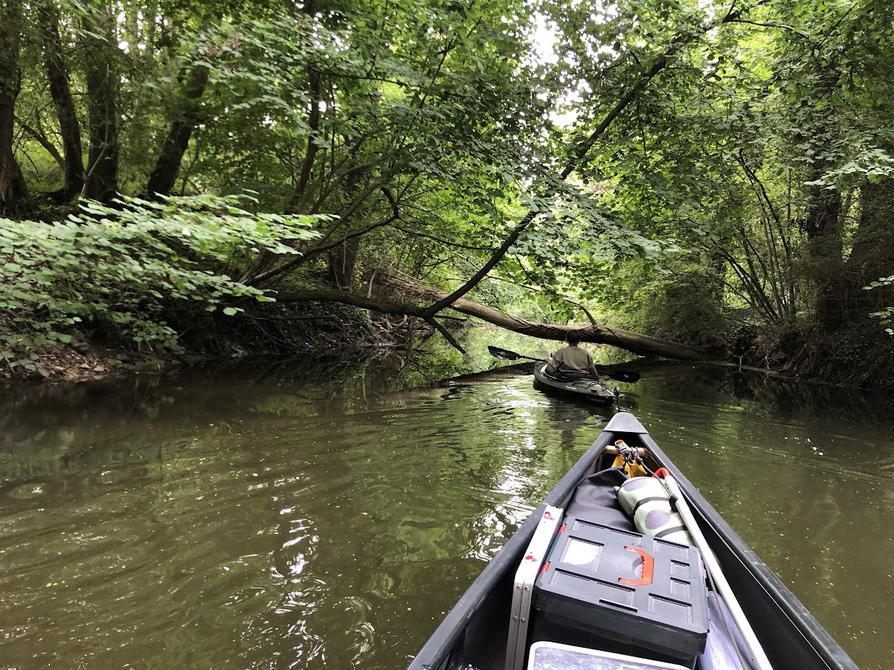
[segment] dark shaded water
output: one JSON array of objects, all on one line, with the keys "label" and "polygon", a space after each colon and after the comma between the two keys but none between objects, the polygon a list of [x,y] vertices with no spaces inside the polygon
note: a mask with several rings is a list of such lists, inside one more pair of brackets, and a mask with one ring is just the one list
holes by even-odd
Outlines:
[{"label": "dark shaded water", "polygon": [[[591,408],[544,397],[525,376],[498,377],[455,387],[405,391],[389,389],[395,373],[321,371],[255,366],[235,374],[208,373],[49,392],[44,399],[6,393],[0,412],[0,666],[76,668],[403,668],[462,591],[523,519],[597,435],[605,419]],[[890,623],[894,618],[894,416],[886,399],[807,387],[749,386],[748,379],[676,366],[636,383],[635,412],[661,445],[735,528],[778,573],[863,668],[894,668]]]}]

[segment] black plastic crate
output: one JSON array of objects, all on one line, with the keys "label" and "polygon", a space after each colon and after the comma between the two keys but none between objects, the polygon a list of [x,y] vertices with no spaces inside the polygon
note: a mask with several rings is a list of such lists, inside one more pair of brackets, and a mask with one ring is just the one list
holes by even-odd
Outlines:
[{"label": "black plastic crate", "polygon": [[701,557],[697,549],[586,521],[570,515],[547,557],[548,561],[535,584],[534,603],[535,615],[549,623],[550,639],[555,639],[557,631],[569,630],[567,641],[578,642],[581,634],[611,642],[610,648],[642,655],[647,650],[662,658],[677,660],[691,666],[695,659],[704,649],[708,629],[707,596]]}]

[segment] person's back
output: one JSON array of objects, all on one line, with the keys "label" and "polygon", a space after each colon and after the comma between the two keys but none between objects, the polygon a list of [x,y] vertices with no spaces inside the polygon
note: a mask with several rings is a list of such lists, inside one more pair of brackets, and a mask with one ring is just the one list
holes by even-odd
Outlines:
[{"label": "person's back", "polygon": [[550,367],[549,371],[554,373],[563,371],[576,371],[588,373],[597,378],[598,374],[593,363],[592,358],[588,352],[578,346],[579,341],[574,335],[568,335],[568,345],[552,354],[549,361]]},{"label": "person's back", "polygon": [[574,345],[569,345],[555,352],[552,356],[559,369],[565,370],[588,371],[592,363],[590,355],[584,350],[578,346]]}]

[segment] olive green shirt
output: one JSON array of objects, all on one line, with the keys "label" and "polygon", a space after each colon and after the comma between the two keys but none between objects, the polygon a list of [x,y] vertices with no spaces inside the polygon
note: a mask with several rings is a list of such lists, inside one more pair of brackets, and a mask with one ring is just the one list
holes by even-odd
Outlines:
[{"label": "olive green shirt", "polygon": [[556,368],[560,370],[574,370],[588,372],[595,377],[599,377],[591,356],[587,351],[575,345],[569,345],[553,353],[549,362]]}]

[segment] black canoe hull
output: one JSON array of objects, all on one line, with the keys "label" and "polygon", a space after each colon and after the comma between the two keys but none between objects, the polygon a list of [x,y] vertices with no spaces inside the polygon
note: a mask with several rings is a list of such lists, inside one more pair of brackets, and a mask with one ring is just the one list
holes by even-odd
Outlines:
[{"label": "black canoe hull", "polygon": [[831,669],[858,670],[852,660],[780,580],[701,495],[688,479],[680,472],[634,417],[627,413],[617,413],[588,450],[568,472],[483,570],[437,628],[409,666],[409,670],[457,670],[470,665],[481,670],[502,670],[514,573],[547,505],[563,507],[579,482],[589,473],[605,447],[618,439],[647,448],[659,463],[674,475],[689,502],[691,508],[775,669],[822,670]]},{"label": "black canoe hull", "polygon": [[606,386],[598,382],[578,383],[570,382],[564,382],[551,378],[545,374],[546,364],[535,365],[534,372],[534,384],[535,388],[554,395],[583,400],[591,403],[604,404],[611,404],[615,399],[613,393]]}]

